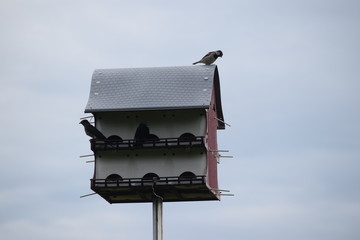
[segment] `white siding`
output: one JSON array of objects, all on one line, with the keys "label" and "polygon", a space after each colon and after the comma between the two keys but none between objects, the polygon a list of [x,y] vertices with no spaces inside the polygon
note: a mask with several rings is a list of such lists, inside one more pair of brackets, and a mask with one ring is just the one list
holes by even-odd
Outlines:
[{"label": "white siding", "polygon": [[206,152],[201,149],[188,149],[185,151],[182,149],[175,149],[169,150],[165,149],[163,150],[152,150],[108,152],[104,152],[97,155],[96,159],[96,179],[104,179],[111,174],[118,174],[124,178],[141,178],[146,174],[151,172],[156,174],[160,177],[169,177],[178,176],[184,172],[190,171],[197,175],[206,175]]},{"label": "white siding", "polygon": [[[95,178],[99,179],[103,179],[112,174],[118,174],[124,178],[141,178],[146,174],[151,172],[155,173],[161,177],[171,177],[178,176],[184,172],[190,171],[197,175],[205,175],[207,166],[206,153],[205,148],[182,148],[178,149],[154,149],[126,150],[98,152],[96,156],[96,161]],[[117,135],[124,139],[133,139],[137,127],[140,122],[146,122],[150,129],[150,133],[157,135],[160,138],[173,138],[178,137],[182,134],[188,132],[198,136],[204,136],[206,131],[206,117],[205,110],[201,109],[192,109],[188,110],[151,111],[135,112],[106,112],[96,114],[96,127],[107,137],[113,135]]]},{"label": "white siding", "polygon": [[194,109],[192,110],[183,110],[161,111],[126,112],[105,112],[96,114],[96,127],[107,137],[113,135],[117,135],[124,139],[133,139],[137,127],[140,122],[146,122],[150,129],[150,133],[157,135],[160,138],[178,137],[185,132],[189,132],[197,136],[205,136],[206,118],[205,109]]}]

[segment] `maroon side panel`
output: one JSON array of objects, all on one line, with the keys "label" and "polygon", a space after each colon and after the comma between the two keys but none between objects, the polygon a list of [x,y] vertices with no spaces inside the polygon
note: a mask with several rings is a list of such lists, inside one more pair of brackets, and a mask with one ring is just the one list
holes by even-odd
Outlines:
[{"label": "maroon side panel", "polygon": [[207,170],[208,182],[209,187],[216,189],[218,189],[217,166],[217,157],[218,152],[214,152],[218,149],[217,142],[217,134],[218,120],[216,119],[217,115],[216,111],[215,88],[213,88],[211,103],[207,113],[207,133],[208,143],[207,162],[208,166]]}]

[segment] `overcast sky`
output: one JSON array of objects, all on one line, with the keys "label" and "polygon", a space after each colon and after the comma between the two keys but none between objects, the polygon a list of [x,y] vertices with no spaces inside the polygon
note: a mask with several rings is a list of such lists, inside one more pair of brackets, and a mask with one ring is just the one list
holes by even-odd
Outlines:
[{"label": "overcast sky", "polygon": [[79,196],[92,192],[89,187],[94,167],[78,156],[90,153],[88,138],[79,122],[87,103],[92,72],[99,68],[149,67],[190,65],[209,51],[221,49],[225,55],[216,62],[219,69],[224,118],[232,126],[218,132],[219,149],[229,149],[233,159],[223,159],[219,167],[219,184],[222,189],[230,189],[235,197],[223,197],[221,202],[164,203],[164,239],[180,240],[188,239],[299,240],[360,240],[360,44],[360,1],[342,0],[301,0],[167,1],[23,0],[0,0],[0,131],[0,236],[5,240],[124,239],[138,240],[152,239],[152,204],[109,204],[98,195],[80,199]]}]

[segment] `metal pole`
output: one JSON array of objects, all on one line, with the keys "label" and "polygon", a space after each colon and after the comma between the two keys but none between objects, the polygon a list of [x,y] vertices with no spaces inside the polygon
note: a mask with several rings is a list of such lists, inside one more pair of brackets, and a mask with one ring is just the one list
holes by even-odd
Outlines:
[{"label": "metal pole", "polygon": [[161,198],[157,197],[154,196],[153,203],[153,240],[163,240],[163,219],[162,215],[163,207],[163,201]]}]

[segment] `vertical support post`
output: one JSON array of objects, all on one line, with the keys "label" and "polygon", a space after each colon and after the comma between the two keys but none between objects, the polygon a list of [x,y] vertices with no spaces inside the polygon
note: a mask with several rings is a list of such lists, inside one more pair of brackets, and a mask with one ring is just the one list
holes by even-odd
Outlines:
[{"label": "vertical support post", "polygon": [[161,198],[154,196],[153,203],[152,202],[153,208],[153,240],[163,240],[163,201]]}]

